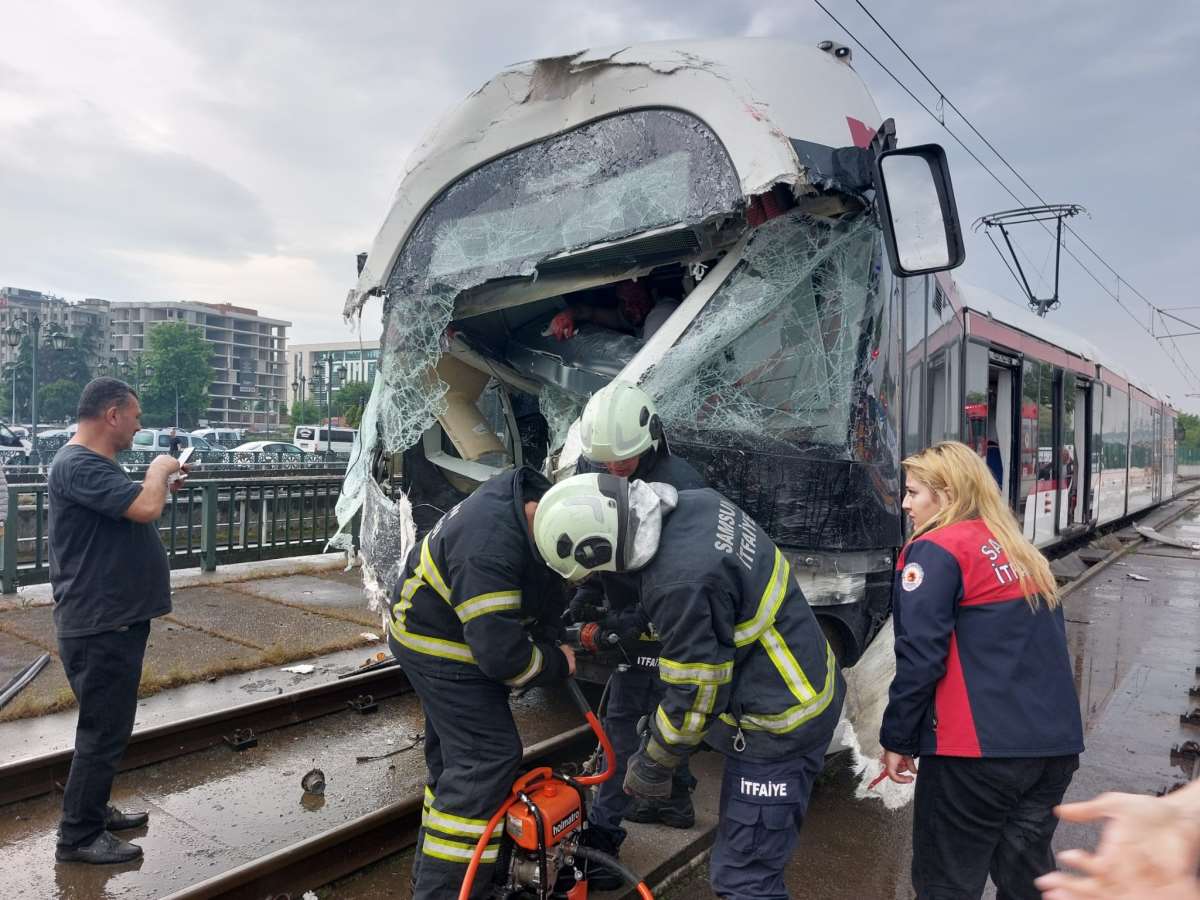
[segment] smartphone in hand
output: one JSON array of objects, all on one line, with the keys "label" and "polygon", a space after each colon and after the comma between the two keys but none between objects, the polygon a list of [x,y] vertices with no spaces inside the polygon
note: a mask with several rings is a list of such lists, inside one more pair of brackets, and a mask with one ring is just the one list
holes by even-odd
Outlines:
[{"label": "smartphone in hand", "polygon": [[[194,446],[188,446],[182,450],[178,459],[181,468],[186,465],[195,450]],[[172,484],[179,481],[186,479],[189,473],[182,471],[178,471],[169,475],[168,484]]]}]

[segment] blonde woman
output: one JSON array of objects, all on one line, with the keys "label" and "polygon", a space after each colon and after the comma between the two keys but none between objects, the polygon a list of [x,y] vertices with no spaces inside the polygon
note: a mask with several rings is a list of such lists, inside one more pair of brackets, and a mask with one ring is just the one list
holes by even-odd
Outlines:
[{"label": "blonde woman", "polygon": [[985,462],[964,444],[945,441],[904,460],[907,490],[903,505],[913,523],[913,537],[901,552],[893,601],[897,666],[881,731],[885,768],[892,781],[910,783],[918,768],[913,827],[913,883],[920,900],[963,900],[980,897],[990,873],[1001,900],[1041,897],[1033,879],[1054,869],[1051,841],[1057,822],[1052,810],[1062,799],[1083,751],[1082,726],[1055,582],[1045,557],[1023,537]]}]

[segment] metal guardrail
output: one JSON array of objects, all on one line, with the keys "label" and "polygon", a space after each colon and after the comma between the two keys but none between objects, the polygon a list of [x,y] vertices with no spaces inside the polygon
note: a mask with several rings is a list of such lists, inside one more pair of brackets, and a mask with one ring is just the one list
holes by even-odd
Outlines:
[{"label": "metal guardrail", "polygon": [[[296,471],[264,477],[259,473],[209,480],[191,480],[169,499],[156,526],[165,546],[171,568],[198,567],[205,571],[215,571],[218,564],[317,553],[337,531],[335,508],[342,481],[341,473],[324,474]],[[26,484],[14,483],[7,486],[9,505],[0,557],[0,587],[5,594],[15,593],[18,586],[48,582],[47,487],[43,481]],[[356,517],[351,528],[357,542],[359,521]]]}]

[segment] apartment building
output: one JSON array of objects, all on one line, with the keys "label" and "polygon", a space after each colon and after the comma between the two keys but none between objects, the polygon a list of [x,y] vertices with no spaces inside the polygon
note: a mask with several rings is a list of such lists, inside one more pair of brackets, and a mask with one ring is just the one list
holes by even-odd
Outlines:
[{"label": "apartment building", "polygon": [[[226,304],[194,302],[126,302],[90,298],[76,303],[44,292],[4,286],[0,291],[0,332],[19,318],[40,323],[43,343],[51,328],[60,328],[73,337],[88,335],[92,352],[89,362],[94,372],[100,365],[134,364],[146,347],[147,332],[160,322],[182,322],[201,330],[212,349],[209,404],[204,416],[211,425],[230,425],[254,429],[279,425],[281,407],[288,402],[286,337],[290,322],[262,317],[253,309]],[[19,352],[0,338],[0,366],[16,361]]]},{"label": "apartment building", "polygon": [[[326,401],[327,380],[323,378],[313,385],[313,363],[318,360],[331,362],[333,371],[333,391],[345,383],[373,381],[379,360],[380,342],[375,340],[332,342],[292,345],[287,351],[288,383],[291,403],[301,399],[308,399],[323,405]],[[345,377],[339,377],[338,370],[345,368]]]},{"label": "apartment building", "polygon": [[276,426],[281,422],[281,407],[287,403],[286,376],[286,335],[290,322],[260,316],[256,310],[232,305],[195,302],[130,302],[112,301],[109,305],[112,355],[120,362],[135,364],[137,357],[144,351],[147,332],[160,322],[181,322],[200,329],[212,348],[209,402],[205,417],[210,425],[229,425],[253,429]]},{"label": "apartment building", "polygon": [[[52,329],[61,329],[72,337],[88,337],[91,348],[89,363],[94,366],[105,359],[110,342],[109,319],[109,304],[105,300],[91,299],[80,302],[70,302],[61,297],[33,290],[11,287],[0,287],[0,333],[21,318],[29,325],[36,319],[39,324],[43,343]],[[6,340],[0,339],[0,365],[7,365],[17,360],[19,348],[10,348]]]}]

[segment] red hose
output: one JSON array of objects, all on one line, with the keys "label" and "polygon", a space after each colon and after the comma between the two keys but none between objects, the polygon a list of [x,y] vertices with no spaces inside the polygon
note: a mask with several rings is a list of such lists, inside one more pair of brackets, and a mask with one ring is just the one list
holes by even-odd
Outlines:
[{"label": "red hose", "polygon": [[614,752],[610,741],[594,712],[588,711],[585,715],[586,720],[596,735],[603,751],[605,760],[605,769],[601,772],[591,776],[582,776],[574,779],[577,783],[587,786],[598,784],[608,780],[614,772]]},{"label": "red hose", "polygon": [[480,862],[488,844],[493,831],[506,814],[509,809],[517,800],[516,794],[512,793],[489,821],[476,845],[470,861],[457,900],[468,900]]}]

